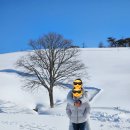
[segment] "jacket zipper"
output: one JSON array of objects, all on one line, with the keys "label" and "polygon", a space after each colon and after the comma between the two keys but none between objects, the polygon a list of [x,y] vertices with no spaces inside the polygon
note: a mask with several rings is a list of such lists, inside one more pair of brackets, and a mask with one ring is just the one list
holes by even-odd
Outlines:
[{"label": "jacket zipper", "polygon": [[77,108],[77,124],[78,122],[78,106]]}]

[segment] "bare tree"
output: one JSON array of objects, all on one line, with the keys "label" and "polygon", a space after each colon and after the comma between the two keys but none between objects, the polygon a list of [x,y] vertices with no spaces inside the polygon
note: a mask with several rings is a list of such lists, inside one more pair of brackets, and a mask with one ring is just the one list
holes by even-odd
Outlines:
[{"label": "bare tree", "polygon": [[25,56],[20,58],[17,62],[17,66],[22,68],[24,71],[24,72],[28,73],[28,76],[26,76],[25,81],[24,87],[31,89],[39,88],[41,86],[45,87],[48,90],[50,102],[50,107],[52,108],[54,107],[53,94],[53,90],[54,86],[61,85],[61,83],[62,83],[71,77],[75,77],[82,73],[80,71],[85,69],[85,68],[84,64],[76,58],[79,54],[79,49],[77,48],[72,48],[72,41],[70,40],[64,39],[64,37],[58,34],[54,33],[50,33],[46,35],[45,35],[37,40],[34,40],[30,41],[29,45],[31,46],[33,50],[28,54]]}]

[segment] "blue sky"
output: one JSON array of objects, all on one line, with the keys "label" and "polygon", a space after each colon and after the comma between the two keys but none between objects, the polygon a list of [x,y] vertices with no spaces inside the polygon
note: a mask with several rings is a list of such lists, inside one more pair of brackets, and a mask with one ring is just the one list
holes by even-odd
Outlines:
[{"label": "blue sky", "polygon": [[51,32],[55,32],[61,34],[66,38],[73,40],[74,44],[82,47],[82,43],[85,43],[85,47],[98,47],[99,42],[103,42],[106,45],[108,45],[107,38],[111,36],[117,38],[130,37],[130,0],[0,0],[0,53],[12,52],[17,51],[25,50],[29,49],[28,44],[29,39],[37,39],[43,35]]}]

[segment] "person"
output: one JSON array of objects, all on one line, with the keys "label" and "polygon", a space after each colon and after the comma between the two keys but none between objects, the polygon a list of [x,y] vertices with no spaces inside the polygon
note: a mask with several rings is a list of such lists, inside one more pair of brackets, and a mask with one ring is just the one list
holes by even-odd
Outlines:
[{"label": "person", "polygon": [[66,112],[70,120],[69,130],[90,130],[89,119],[90,110],[90,106],[89,102],[88,97],[84,89],[83,88],[83,84],[81,79],[76,79],[75,81],[74,79],[73,85],[73,89],[68,93],[67,97],[67,101]]}]

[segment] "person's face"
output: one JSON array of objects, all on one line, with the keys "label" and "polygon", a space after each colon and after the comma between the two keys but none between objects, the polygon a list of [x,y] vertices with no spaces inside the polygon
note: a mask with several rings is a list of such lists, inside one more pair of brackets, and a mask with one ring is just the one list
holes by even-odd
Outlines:
[{"label": "person's face", "polygon": [[83,94],[82,89],[73,89],[72,92],[73,96],[77,98],[78,98]]}]

